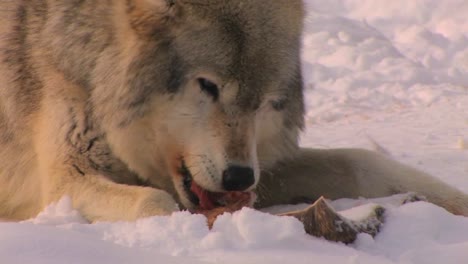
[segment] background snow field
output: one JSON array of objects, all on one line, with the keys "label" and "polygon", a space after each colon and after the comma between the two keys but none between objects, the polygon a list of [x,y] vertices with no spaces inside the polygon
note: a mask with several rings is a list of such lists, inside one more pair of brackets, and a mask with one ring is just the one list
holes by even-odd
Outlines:
[{"label": "background snow field", "polygon": [[[349,147],[361,147],[386,152],[398,160],[428,172],[467,193],[468,191],[468,0],[306,0],[308,13],[305,29],[303,59],[306,88],[307,116],[307,129],[300,142],[304,146],[324,148]],[[362,234],[354,244],[347,246],[306,235],[300,223],[292,218],[278,217],[248,209],[220,217],[210,232],[203,217],[182,212],[166,217],[154,217],[131,222],[86,224],[82,217],[71,208],[70,200],[66,197],[58,203],[49,207],[34,219],[19,223],[0,223],[0,264],[19,263],[46,264],[63,263],[247,263],[327,263],[331,264],[362,263],[378,264],[396,263],[453,264],[468,263],[468,218],[451,215],[441,208],[425,202],[416,202],[399,207],[388,205],[386,221],[380,234],[375,238]],[[333,203],[339,210],[376,201],[344,199]],[[354,214],[352,208],[346,213]]]}]

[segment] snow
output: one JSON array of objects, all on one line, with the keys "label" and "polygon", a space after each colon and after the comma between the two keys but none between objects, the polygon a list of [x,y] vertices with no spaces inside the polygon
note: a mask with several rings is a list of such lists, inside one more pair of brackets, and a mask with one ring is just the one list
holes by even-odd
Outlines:
[{"label": "snow", "polygon": [[[301,140],[302,145],[312,147],[361,147],[387,153],[397,160],[419,168],[468,193],[468,74],[468,2],[464,0],[393,0],[306,0],[308,13],[305,30],[303,56],[307,109],[307,129]],[[19,223],[0,223],[0,263],[233,263],[406,263],[466,263],[468,259],[468,218],[451,215],[443,209],[425,202],[418,202],[397,206],[404,196],[397,196],[389,198],[366,200],[343,199],[332,202],[333,206],[348,216],[358,218],[367,207],[382,203],[387,208],[386,221],[382,230],[375,238],[362,234],[354,244],[346,246],[306,235],[298,221],[289,217],[279,217],[249,209],[221,216],[209,231],[203,217],[182,212],[170,216],[141,219],[135,222],[102,223],[88,224],[71,206],[70,199],[65,197],[57,203],[49,206],[36,218]],[[270,213],[293,208],[270,208]]]}]

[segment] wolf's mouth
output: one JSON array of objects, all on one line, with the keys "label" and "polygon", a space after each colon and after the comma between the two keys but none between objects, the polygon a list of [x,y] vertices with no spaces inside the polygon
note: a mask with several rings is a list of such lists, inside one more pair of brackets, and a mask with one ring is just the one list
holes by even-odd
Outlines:
[{"label": "wolf's mouth", "polygon": [[183,160],[179,172],[183,178],[183,186],[189,200],[201,210],[211,210],[218,207],[223,207],[228,206],[233,203],[236,203],[245,201],[249,202],[253,194],[250,192],[212,192],[205,189],[196,183],[190,171],[186,166]]}]

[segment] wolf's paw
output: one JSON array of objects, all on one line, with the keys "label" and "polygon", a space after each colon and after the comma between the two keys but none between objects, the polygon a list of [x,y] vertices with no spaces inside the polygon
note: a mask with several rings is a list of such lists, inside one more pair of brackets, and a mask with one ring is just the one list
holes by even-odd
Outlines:
[{"label": "wolf's paw", "polygon": [[134,216],[130,219],[134,219],[159,215],[169,215],[175,212],[180,211],[178,205],[172,196],[166,192],[152,188],[142,188],[138,190],[137,196],[138,194],[137,202],[134,206]]},{"label": "wolf's paw", "polygon": [[404,194],[403,199],[401,203],[402,205],[404,204],[421,201],[427,201],[427,198],[424,196],[420,195],[416,193],[410,192],[411,193]]},{"label": "wolf's paw", "polygon": [[375,237],[379,232],[384,222],[384,218],[385,208],[379,205],[371,205],[371,207],[368,215],[363,218],[356,220],[352,221],[359,233],[365,233],[369,234],[373,237]]}]

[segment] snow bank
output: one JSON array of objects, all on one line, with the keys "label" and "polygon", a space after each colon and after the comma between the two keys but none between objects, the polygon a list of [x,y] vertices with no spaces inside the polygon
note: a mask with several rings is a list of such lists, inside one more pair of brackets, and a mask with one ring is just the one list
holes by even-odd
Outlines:
[{"label": "snow bank", "polygon": [[307,0],[309,13],[306,23],[306,34],[304,38],[304,70],[309,91],[307,95],[309,120],[314,123],[329,122],[355,115],[367,116],[370,112],[376,113],[398,111],[410,107],[424,107],[440,101],[448,101],[459,96],[466,96],[468,84],[468,22],[466,15],[468,11],[468,4],[465,0],[429,1],[413,1],[355,0],[331,1]]},{"label": "snow bank", "polygon": [[[320,263],[443,263],[461,263],[468,258],[468,218],[454,216],[440,208],[426,202],[417,202],[398,207],[381,199],[379,203],[389,205],[387,213],[387,221],[381,233],[374,239],[368,235],[361,234],[353,245],[348,246],[305,235],[300,222],[290,217],[280,217],[246,208],[238,212],[221,216],[210,232],[206,226],[204,217],[181,212],[168,217],[153,217],[131,222],[87,224],[76,223],[76,213],[70,206],[69,199],[64,199],[56,205],[51,205],[42,215],[41,222],[27,221],[20,223],[0,223],[0,254],[2,263],[161,263],[169,263],[282,263],[287,260],[296,263],[308,263],[312,261]],[[372,202],[364,199],[358,200],[343,199],[332,204],[344,208]],[[66,214],[71,221],[67,223],[58,224]],[[62,212],[58,215],[53,212],[57,210]]]}]

